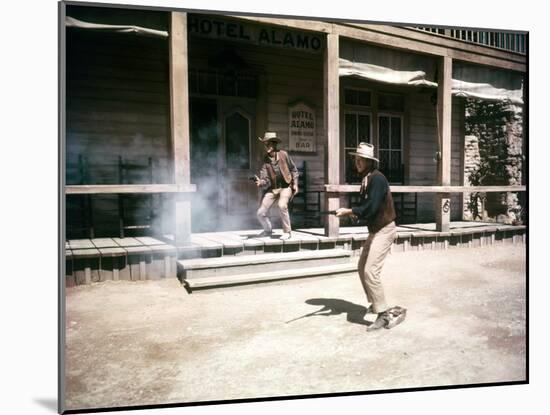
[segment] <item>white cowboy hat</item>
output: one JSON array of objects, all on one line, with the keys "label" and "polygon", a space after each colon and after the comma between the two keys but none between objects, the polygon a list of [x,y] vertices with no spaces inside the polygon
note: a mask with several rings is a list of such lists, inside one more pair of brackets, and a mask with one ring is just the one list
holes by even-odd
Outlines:
[{"label": "white cowboy hat", "polygon": [[264,143],[271,141],[276,141],[274,142],[280,143],[282,140],[277,137],[277,133],[275,132],[265,132],[264,137],[258,137],[259,140]]},{"label": "white cowboy hat", "polygon": [[379,163],[378,159],[374,157],[374,146],[371,144],[363,142],[360,142],[355,152],[351,152],[348,154],[358,156],[364,158],[371,159]]}]

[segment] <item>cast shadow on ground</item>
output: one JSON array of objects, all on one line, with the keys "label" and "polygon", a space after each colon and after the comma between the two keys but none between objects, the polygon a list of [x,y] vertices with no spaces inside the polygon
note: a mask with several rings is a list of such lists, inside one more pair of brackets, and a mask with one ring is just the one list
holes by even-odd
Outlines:
[{"label": "cast shadow on ground", "polygon": [[366,307],[343,300],[330,298],[315,298],[306,300],[307,304],[318,306],[322,306],[322,308],[311,313],[306,314],[286,322],[289,323],[303,318],[315,316],[326,316],[339,315],[344,313],[348,315],[346,318],[348,322],[361,325],[368,326],[372,324],[372,322],[364,320],[367,311]]},{"label": "cast shadow on ground", "polygon": [[58,408],[58,404],[57,399],[49,398],[35,398],[34,401],[38,404],[51,411],[55,413],[57,413]]}]

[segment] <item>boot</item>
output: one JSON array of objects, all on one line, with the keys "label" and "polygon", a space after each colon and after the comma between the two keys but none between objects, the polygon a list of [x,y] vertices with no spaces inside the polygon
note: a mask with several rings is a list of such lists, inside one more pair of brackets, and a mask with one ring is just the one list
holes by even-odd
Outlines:
[{"label": "boot", "polygon": [[401,323],[406,318],[406,314],[407,310],[406,309],[399,306],[396,306],[388,310],[389,319],[388,323],[385,327],[386,329],[390,329]]},{"label": "boot", "polygon": [[282,236],[281,235],[280,240],[287,240],[291,239],[291,232],[284,232]]},{"label": "boot", "polygon": [[367,331],[374,331],[387,326],[389,322],[390,317],[387,311],[378,314],[377,318],[374,323],[367,327]]}]

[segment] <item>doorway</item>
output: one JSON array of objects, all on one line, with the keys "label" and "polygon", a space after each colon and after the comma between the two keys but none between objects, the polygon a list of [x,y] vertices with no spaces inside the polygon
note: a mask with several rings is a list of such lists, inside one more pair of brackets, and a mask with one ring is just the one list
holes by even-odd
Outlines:
[{"label": "doorway", "polygon": [[239,230],[257,226],[256,213],[258,206],[258,189],[250,178],[259,170],[258,155],[258,147],[255,135],[255,100],[220,97],[216,99],[192,98],[190,102],[191,167],[191,182],[197,185],[197,191],[192,200],[192,232],[210,232],[226,230]]},{"label": "doorway", "polygon": [[224,144],[222,157],[224,162],[224,191],[220,202],[224,213],[225,221],[223,228],[229,230],[247,229],[258,226],[256,215],[259,201],[258,188],[250,178],[257,174],[260,166],[258,162],[258,146],[255,121],[256,104],[255,100],[231,98],[220,98],[220,117],[222,140]]},{"label": "doorway", "polygon": [[197,190],[193,196],[191,204],[192,220],[192,232],[204,232],[218,226],[218,213],[219,175],[220,171],[218,167],[219,147],[218,116],[217,104],[215,100],[201,99],[190,99],[190,153],[191,157],[190,166],[191,182],[197,185]]}]

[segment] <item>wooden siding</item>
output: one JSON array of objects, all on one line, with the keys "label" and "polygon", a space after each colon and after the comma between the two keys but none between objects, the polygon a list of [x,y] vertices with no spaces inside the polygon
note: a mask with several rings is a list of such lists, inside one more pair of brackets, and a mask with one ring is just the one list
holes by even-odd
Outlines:
[{"label": "wooden siding", "polygon": [[[437,165],[434,160],[438,145],[436,107],[430,101],[431,93],[412,92],[409,97],[409,137],[407,141],[409,158],[407,185],[437,185]],[[453,97],[452,106],[451,147],[451,185],[462,185],[462,158],[464,130],[464,100]],[[434,221],[435,215],[434,207],[435,195],[431,194],[418,194],[418,221]],[[451,197],[451,220],[461,220],[462,214],[461,195],[454,193]]]},{"label": "wooden siding", "polygon": [[[119,155],[126,162],[145,166],[127,175],[128,184],[144,184],[150,182],[148,163],[148,157],[152,159],[152,182],[157,183],[173,183],[171,160],[168,44],[166,39],[142,37],[131,34],[113,34],[67,29],[66,147],[66,185],[88,184],[101,185],[119,184]],[[112,236],[118,234],[119,220],[119,197],[115,195],[95,195],[91,196],[71,195],[67,197],[67,236],[88,237],[92,225],[95,236]],[[148,197],[152,199],[152,204],[156,217],[162,217],[164,222],[171,216],[162,214],[162,209],[170,209],[169,204],[162,203],[168,196],[139,196],[139,203],[132,208],[131,215],[142,216],[148,213]],[[162,223],[164,232],[173,228],[172,223]]]},{"label": "wooden siding", "polygon": [[[308,166],[307,183],[308,189],[322,190],[325,183],[325,147],[327,143],[323,110],[323,65],[322,56],[310,56],[305,60],[303,54],[293,53],[287,53],[283,56],[272,54],[267,68],[268,130],[277,131],[283,141],[282,145],[288,148],[289,138],[288,115],[288,104],[299,99],[303,100],[314,107],[316,114],[316,153],[290,153],[297,164],[306,161]],[[301,67],[296,67],[297,62]]]},{"label": "wooden siding", "polygon": [[[166,39],[147,38],[128,34],[108,34],[69,29],[67,39],[67,144],[66,148],[67,166],[67,184],[82,184],[82,179],[78,171],[78,159],[81,155],[86,157],[86,184],[114,184],[119,182],[118,156],[130,162],[146,165],[148,157],[152,157],[153,167],[153,181],[157,183],[171,183],[169,92],[168,63],[168,45]],[[137,183],[147,183],[147,171],[136,175],[133,180]]]}]

